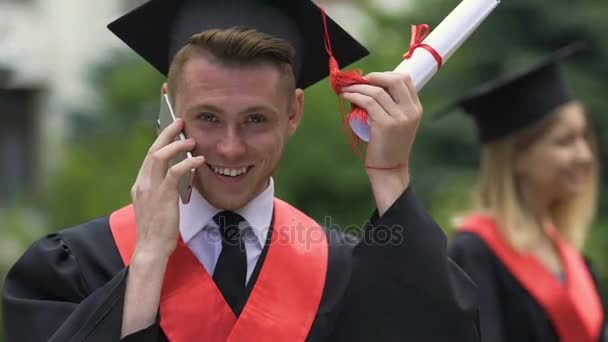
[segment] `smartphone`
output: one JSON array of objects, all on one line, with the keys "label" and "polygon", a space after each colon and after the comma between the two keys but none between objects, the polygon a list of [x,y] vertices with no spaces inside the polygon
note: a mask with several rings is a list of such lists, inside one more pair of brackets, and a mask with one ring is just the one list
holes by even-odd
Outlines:
[{"label": "smartphone", "polygon": [[[165,91],[161,95],[159,116],[157,122],[157,132],[158,134],[177,119],[176,118],[170,101],[169,96]],[[181,178],[179,182],[179,192],[181,200],[184,204],[189,203],[193,186],[196,169],[193,168]],[[180,153],[177,157],[170,161],[168,166],[170,167],[188,158],[192,158],[191,152],[186,152],[184,153]],[[175,139],[186,140],[185,132],[181,132]]]}]

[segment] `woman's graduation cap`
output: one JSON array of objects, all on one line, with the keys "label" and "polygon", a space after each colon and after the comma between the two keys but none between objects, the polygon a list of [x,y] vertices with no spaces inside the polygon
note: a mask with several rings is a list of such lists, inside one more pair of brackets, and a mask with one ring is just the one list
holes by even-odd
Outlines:
[{"label": "woman's graduation cap", "polygon": [[[237,26],[246,26],[278,38],[282,38],[290,42],[296,50],[294,69],[298,88],[305,88],[328,76],[328,57],[325,50],[324,32],[321,9],[310,0],[151,0],[109,24],[108,28],[136,52],[163,74],[167,75],[170,64],[174,56],[188,41],[191,36],[208,29],[219,29]],[[333,51],[344,64],[350,64],[367,55],[367,50],[332,20],[328,17],[328,28],[332,37]]]},{"label": "woman's graduation cap", "polygon": [[479,131],[479,139],[483,143],[504,137],[538,121],[560,106],[572,100],[572,96],[561,76],[559,62],[585,47],[584,43],[578,42],[562,48],[526,70],[508,77],[487,83],[475,89],[448,107],[448,111],[457,106],[473,117]]}]

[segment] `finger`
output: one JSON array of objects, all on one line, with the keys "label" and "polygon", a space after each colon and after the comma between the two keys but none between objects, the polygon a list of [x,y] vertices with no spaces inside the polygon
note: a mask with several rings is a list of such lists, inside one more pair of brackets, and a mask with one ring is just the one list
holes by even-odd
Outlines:
[{"label": "finger", "polygon": [[[406,115],[412,111],[412,109],[416,108],[416,103],[412,95],[412,89],[407,87],[406,80],[411,80],[408,74],[392,72],[386,72],[382,73],[371,73],[364,77],[372,84],[387,89],[390,94],[395,100],[401,109],[401,113]],[[417,99],[417,94],[414,89],[415,95]]]},{"label": "finger", "polygon": [[171,188],[177,188],[180,178],[193,169],[200,168],[204,163],[206,159],[202,156],[196,156],[198,157],[187,158],[179,163],[176,164],[169,168],[165,179],[165,184]]},{"label": "finger", "polygon": [[418,91],[417,91],[413,80],[409,74],[406,74],[404,80],[406,85],[409,91],[409,93],[415,105],[415,107],[417,111],[420,115],[422,115],[423,109],[421,102],[418,95]]},{"label": "finger", "polygon": [[374,98],[360,93],[356,93],[344,92],[342,95],[346,100],[364,109],[368,112],[369,117],[372,122],[386,123],[390,121],[391,119],[388,113],[386,113],[382,107]]},{"label": "finger", "polygon": [[196,145],[194,139],[188,139],[184,140],[175,141],[154,152],[147,157],[149,175],[152,181],[156,181],[160,182],[165,176],[168,167],[169,161],[177,157],[181,153],[185,153],[193,150]]},{"label": "finger", "polygon": [[[159,135],[153,143],[149,149],[140,169],[138,177],[149,177],[152,168],[151,164],[156,164],[151,156],[157,151],[167,145],[171,143],[175,138],[183,129],[184,124],[182,119],[178,118],[172,123],[159,133]],[[164,170],[163,172],[163,178],[164,176]]]},{"label": "finger", "polygon": [[171,143],[179,133],[183,131],[184,127],[183,119],[177,117],[177,119],[160,132],[157,138],[151,146],[149,150],[149,154],[156,151]]},{"label": "finger", "polygon": [[359,93],[374,98],[382,107],[386,111],[388,115],[393,116],[399,116],[401,109],[394,100],[385,89],[380,87],[371,85],[360,84],[350,86],[343,89],[346,92],[355,93]]}]

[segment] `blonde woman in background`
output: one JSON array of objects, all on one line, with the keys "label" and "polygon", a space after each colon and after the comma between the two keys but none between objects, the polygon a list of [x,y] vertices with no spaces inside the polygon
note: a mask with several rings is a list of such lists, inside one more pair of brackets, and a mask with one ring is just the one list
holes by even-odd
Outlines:
[{"label": "blonde woman in background", "polygon": [[562,49],[523,73],[482,87],[458,104],[476,120],[482,147],[476,211],[459,220],[458,230],[450,250],[451,256],[477,284],[480,303],[480,320],[483,342],[589,342],[606,341],[605,307],[602,303],[596,278],[581,251],[596,209],[598,180],[598,161],[595,142],[584,106],[572,98],[560,76],[558,62],[579,49],[577,44]]}]

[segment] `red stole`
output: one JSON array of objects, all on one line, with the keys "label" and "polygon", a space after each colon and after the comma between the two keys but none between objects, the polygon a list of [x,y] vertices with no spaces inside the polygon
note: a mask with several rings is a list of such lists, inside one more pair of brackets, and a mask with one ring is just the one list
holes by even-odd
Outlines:
[{"label": "red stole", "polygon": [[598,341],[603,322],[603,311],[601,302],[592,277],[580,253],[555,233],[550,234],[556,245],[559,252],[567,281],[563,283],[531,254],[521,254],[506,243],[500,235],[495,222],[491,217],[478,214],[467,217],[460,231],[475,233],[486,242],[488,246],[533,298],[541,305],[552,321],[560,340],[564,342],[593,342]]},{"label": "red stole", "polygon": [[[169,261],[163,285],[160,304],[161,326],[169,340],[178,342],[203,341],[305,341],[315,319],[324,289],[328,262],[328,246],[325,231],[312,219],[283,201],[275,198],[274,202],[275,214],[270,246],[256,283],[241,314],[237,319],[209,274],[184,242],[180,240]],[[128,265],[135,249],[137,229],[133,205],[115,211],[110,217],[111,230],[124,264]]]}]

